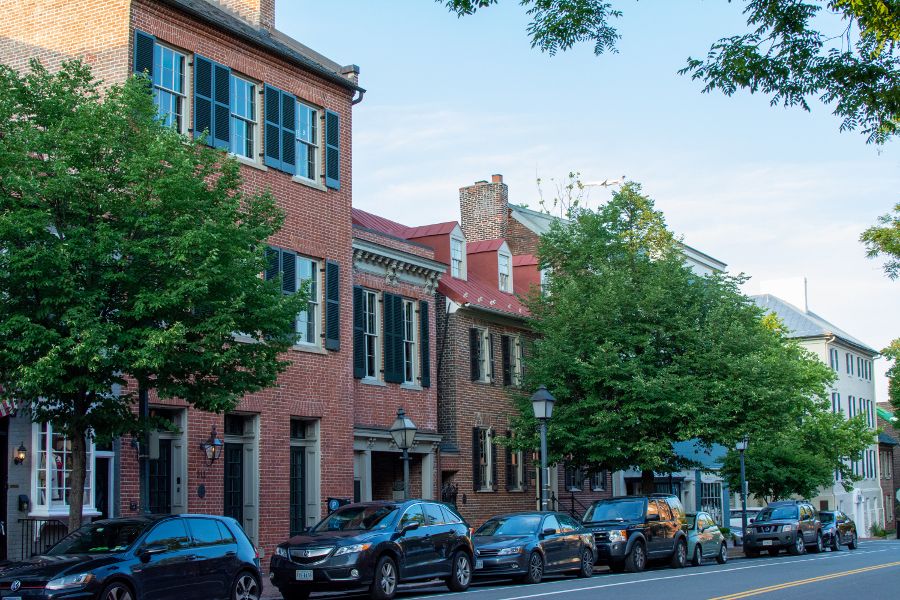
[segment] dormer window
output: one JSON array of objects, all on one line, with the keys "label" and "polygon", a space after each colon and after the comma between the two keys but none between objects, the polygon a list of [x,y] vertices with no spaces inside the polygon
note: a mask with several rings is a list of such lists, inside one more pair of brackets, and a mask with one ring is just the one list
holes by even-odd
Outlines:
[{"label": "dormer window", "polygon": [[465,279],[465,256],[464,245],[465,243],[463,239],[452,237],[451,240],[451,276],[455,278]]},{"label": "dormer window", "polygon": [[512,282],[511,263],[511,259],[510,255],[500,252],[498,256],[499,289],[504,292],[511,293],[513,289]]}]

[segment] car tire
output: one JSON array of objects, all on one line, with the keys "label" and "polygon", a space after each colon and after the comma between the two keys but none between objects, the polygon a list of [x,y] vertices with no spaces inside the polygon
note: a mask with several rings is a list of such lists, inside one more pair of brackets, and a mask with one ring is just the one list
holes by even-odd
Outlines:
[{"label": "car tire", "polygon": [[101,600],[135,600],[135,595],[129,586],[122,582],[113,582],[106,586],[98,597]]},{"label": "car tire", "polygon": [[838,532],[836,532],[831,536],[830,546],[831,552],[836,552],[841,550],[840,538]]},{"label": "car tire", "polygon": [[399,575],[395,561],[389,555],[382,555],[377,561],[373,578],[370,588],[370,595],[373,600],[392,600],[396,592],[399,581]]},{"label": "car tire", "polygon": [[679,569],[685,567],[687,563],[687,545],[685,539],[680,539],[676,541],[676,546],[670,561],[670,567]]},{"label": "car tire", "polygon": [[646,567],[646,551],[642,541],[638,541],[633,544],[631,552],[629,552],[625,559],[624,566],[626,571],[633,573],[642,572]]},{"label": "car tire", "polygon": [[537,584],[542,580],[544,572],[544,561],[542,556],[538,551],[533,551],[529,557],[527,567],[527,572],[521,579],[522,582],[528,584]]},{"label": "car tire", "polygon": [[446,583],[450,591],[455,592],[463,592],[467,590],[471,584],[473,568],[471,559],[467,553],[462,551],[457,551],[453,556],[451,564],[451,574]]},{"label": "car tire", "polygon": [[720,547],[720,550],[716,558],[716,562],[719,564],[723,564],[727,563],[728,559],[728,554],[726,544],[723,542]]},{"label": "car tire", "polygon": [[819,530],[816,535],[816,541],[815,545],[811,547],[812,551],[815,553],[820,553],[824,551],[824,542],[822,533]]},{"label": "car tire", "polygon": [[768,554],[773,557],[777,557],[780,553],[780,548],[771,548],[769,549],[768,550]]},{"label": "car tire", "polygon": [[797,530],[793,544],[792,542],[788,548],[788,551],[790,554],[795,556],[803,554],[805,551],[805,543],[801,532]]},{"label": "car tire", "polygon": [[848,544],[848,549],[853,550],[857,549],[858,545],[858,538],[856,532],[854,532]]},{"label": "car tire", "polygon": [[308,600],[312,591],[308,588],[285,588],[279,590],[284,600]]},{"label": "car tire", "polygon": [[229,598],[232,600],[259,600],[262,594],[262,587],[260,582],[253,574],[248,571],[241,571],[236,577],[231,587],[231,592]]},{"label": "car tire", "polygon": [[699,543],[695,545],[695,549],[691,560],[691,564],[695,567],[701,567],[703,559],[702,554]]},{"label": "car tire", "polygon": [[582,549],[581,560],[581,564],[579,569],[577,572],[578,577],[585,578],[589,578],[593,576],[594,560],[594,555],[592,550],[586,547]]}]

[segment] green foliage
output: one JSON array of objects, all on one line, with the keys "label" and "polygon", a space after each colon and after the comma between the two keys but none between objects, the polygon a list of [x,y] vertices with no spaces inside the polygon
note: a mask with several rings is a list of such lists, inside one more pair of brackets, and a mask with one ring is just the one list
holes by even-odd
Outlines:
[{"label": "green foliage", "polygon": [[890,279],[897,279],[900,275],[900,201],[894,205],[893,214],[882,215],[878,220],[881,225],[874,225],[861,234],[860,239],[866,246],[868,257],[873,258],[884,255],[886,259],[884,266],[884,271]]},{"label": "green foliage", "polygon": [[888,391],[889,399],[893,407],[900,412],[900,338],[893,340],[889,346],[881,351],[882,356],[892,363],[886,373],[888,380]]},{"label": "green foliage", "polygon": [[[0,65],[0,229],[0,286],[4,297],[0,307],[0,394],[29,401],[35,420],[53,422],[55,428],[76,441],[90,435],[106,440],[142,427],[131,408],[139,387],[165,398],[178,397],[205,411],[223,411],[232,408],[242,394],[271,386],[286,364],[278,356],[293,343],[294,317],[304,302],[303,294],[284,296],[276,282],[263,282],[265,240],[279,229],[283,219],[271,195],[243,193],[237,163],[225,155],[175,133],[160,122],[145,78],[136,78],[106,90],[102,98],[88,67],[76,62],[67,62],[57,74],[50,74],[35,60],[30,74],[22,75]],[[80,521],[80,498],[72,497],[72,519]],[[235,332],[243,332],[256,341],[236,342]],[[79,488],[78,472],[73,473],[73,496]]]},{"label": "green foliage", "polygon": [[[786,418],[818,405],[834,375],[825,365],[784,337],[779,327],[763,325],[762,311],[737,289],[744,279],[726,275],[700,276],[686,266],[678,243],[638,184],[629,183],[598,211],[576,210],[571,225],[556,224],[541,240],[540,265],[550,269],[546,296],[535,295],[528,300],[538,338],[527,361],[525,390],[544,383],[558,399],[549,428],[551,458],[596,469],[671,472],[685,465],[672,451],[672,442],[693,439],[709,444],[716,442],[730,445],[740,437],[779,429]],[[527,396],[519,399],[522,416],[516,424],[522,447],[533,447],[534,440],[526,434],[535,430]]]},{"label": "green foliage", "polygon": [[[897,134],[900,127],[900,60],[897,47],[900,40],[900,0],[743,0],[748,32],[722,38],[713,43],[705,59],[690,58],[680,72],[704,83],[703,92],[718,90],[732,96],[738,89],[770,95],[772,105],[797,106],[809,111],[809,99],[816,98],[834,106],[833,113],[842,119],[841,131],[860,129],[867,135],[867,142],[882,144]],[[620,35],[610,21],[623,16],[614,3],[595,0],[518,0],[532,19],[528,27],[531,45],[551,54],[586,41],[594,42],[594,53],[614,52]],[[436,0],[461,17],[495,4],[498,0]],[[846,24],[844,31],[837,35],[821,28],[825,15],[837,15]]]}]

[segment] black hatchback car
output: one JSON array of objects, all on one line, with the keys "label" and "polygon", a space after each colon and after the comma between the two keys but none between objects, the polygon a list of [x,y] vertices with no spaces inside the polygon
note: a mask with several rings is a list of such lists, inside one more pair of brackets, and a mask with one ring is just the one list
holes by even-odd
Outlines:
[{"label": "black hatchback car", "polygon": [[575,520],[564,513],[530,513],[517,513],[492,517],[477,530],[473,537],[476,561],[476,575],[501,576],[511,576],[526,583],[539,583],[546,573],[559,572],[570,572],[582,577],[589,577],[593,574],[594,560],[594,537]]},{"label": "black hatchback car", "polygon": [[62,540],[43,555],[0,567],[0,596],[5,600],[21,599],[68,600],[199,600],[203,599],[258,600],[262,592],[258,553],[236,521],[226,517],[201,515],[166,515],[104,520],[85,525]]},{"label": "black hatchback car", "polygon": [[473,550],[469,527],[455,509],[448,505],[428,500],[412,500],[404,502],[370,502],[345,505],[329,515],[316,526],[278,546],[270,564],[270,578],[286,600],[306,599],[312,591],[368,589],[372,598],[379,600],[392,599],[400,582],[442,578],[453,592],[465,591],[471,583],[473,567]]},{"label": "black hatchback car", "polygon": [[849,549],[853,550],[858,547],[858,540],[855,522],[843,512],[839,511],[819,511],[819,519],[822,524],[823,543],[833,551],[839,551],[842,545],[847,545]]}]

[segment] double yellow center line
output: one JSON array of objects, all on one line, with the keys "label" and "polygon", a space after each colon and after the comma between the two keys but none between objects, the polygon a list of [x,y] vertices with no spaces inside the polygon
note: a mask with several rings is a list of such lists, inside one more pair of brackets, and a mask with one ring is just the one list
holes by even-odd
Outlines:
[{"label": "double yellow center line", "polygon": [[871,566],[863,568],[825,575],[817,577],[764,587],[712,598],[711,600],[736,600],[767,593],[781,590],[803,585],[825,581],[838,578],[872,571],[891,567],[900,566],[900,561]]}]

